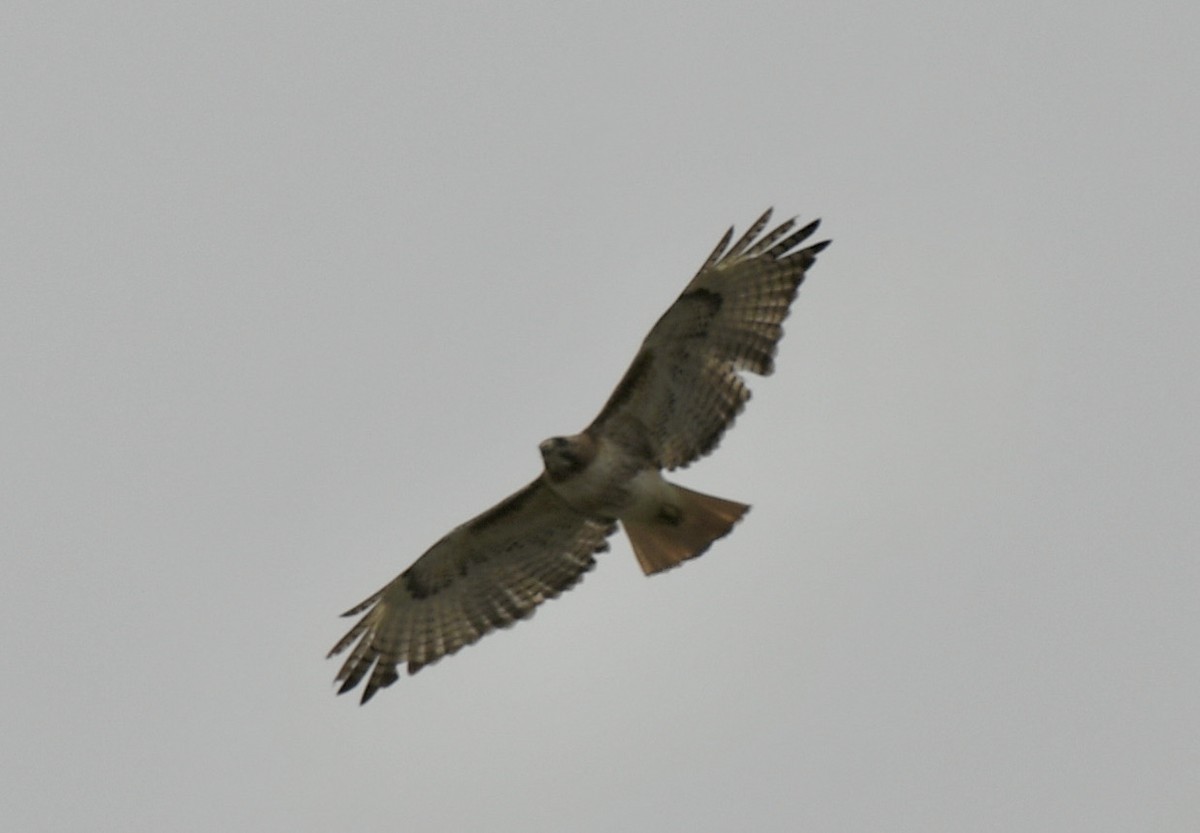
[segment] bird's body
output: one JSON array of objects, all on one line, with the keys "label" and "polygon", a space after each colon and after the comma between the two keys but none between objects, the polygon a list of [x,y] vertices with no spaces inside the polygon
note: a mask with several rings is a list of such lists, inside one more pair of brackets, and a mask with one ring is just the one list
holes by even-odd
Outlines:
[{"label": "bird's body", "polygon": [[589,517],[622,523],[645,574],[663,570],[702,553],[712,541],[726,534],[748,509],[746,505],[701,495],[668,482],[657,467],[647,462],[646,433],[630,420],[618,429],[594,438],[588,432],[570,437],[555,437],[540,444],[546,468],[543,477],[548,488],[574,511]]},{"label": "bird's body", "polygon": [[618,523],[624,527],[644,573],[657,573],[700,555],[735,526],[749,506],[696,492],[666,481],[661,472],[680,467],[711,451],[750,397],[739,371],[769,375],[785,316],[809,265],[829,241],[796,249],[817,227],[816,221],[793,233],[790,220],[757,240],[771,216],[769,210],[730,248],[731,228],[684,292],[652,328],[626,374],[595,420],[579,434],[552,438],[540,444],[545,469],[537,479],[496,506],[450,532],[386,587],[347,613],[364,615],[329,655],[354,647],[337,675],[344,693],[369,675],[362,702],[398,678],[397,665],[407,662],[409,674],[499,628],[531,615],[538,604],[573,586],[592,565]]}]

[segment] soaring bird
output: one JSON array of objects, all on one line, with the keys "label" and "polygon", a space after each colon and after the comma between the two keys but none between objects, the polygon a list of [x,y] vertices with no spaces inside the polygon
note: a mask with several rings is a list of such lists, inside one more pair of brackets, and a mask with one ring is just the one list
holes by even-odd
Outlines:
[{"label": "soaring bird", "polygon": [[742,373],[771,374],[786,315],[809,268],[830,240],[800,247],[818,227],[818,220],[797,229],[793,218],[764,234],[772,213],[769,209],[734,243],[731,227],[678,298],[649,331],[631,365],[596,418],[581,433],[547,439],[539,446],[545,468],[530,484],[445,535],[391,582],[343,615],[362,616],[329,653],[330,657],[351,649],[336,678],[342,694],[366,679],[361,703],[398,679],[398,666],[406,662],[409,675],[489,633],[532,615],[538,605],[574,586],[593,565],[618,525],[623,526],[642,571],[650,576],[703,554],[714,541],[728,534],[750,507],[742,503],[699,493],[665,480],[663,472],[683,467],[712,451],[750,397]]}]

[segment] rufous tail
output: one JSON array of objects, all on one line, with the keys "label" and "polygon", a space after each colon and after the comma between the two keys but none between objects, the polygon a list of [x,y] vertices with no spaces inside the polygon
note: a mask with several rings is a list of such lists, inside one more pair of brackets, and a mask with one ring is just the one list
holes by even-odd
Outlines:
[{"label": "rufous tail", "polygon": [[672,484],[674,501],[664,504],[655,515],[633,519],[621,519],[641,568],[648,575],[663,571],[704,553],[714,541],[726,535],[749,509],[748,505],[700,493]]}]

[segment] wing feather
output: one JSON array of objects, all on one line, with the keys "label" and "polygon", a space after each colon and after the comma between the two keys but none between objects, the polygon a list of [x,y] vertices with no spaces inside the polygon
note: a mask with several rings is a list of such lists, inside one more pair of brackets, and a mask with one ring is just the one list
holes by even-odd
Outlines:
[{"label": "wing feather", "polygon": [[755,239],[769,223],[773,210],[768,208],[747,230],[739,240],[726,252],[721,256],[725,259],[734,258],[743,256]]},{"label": "wing feather", "polygon": [[568,507],[539,479],[506,500],[448,534],[392,582],[344,615],[363,615],[329,653],[329,657],[350,650],[336,678],[343,694],[366,680],[362,703],[399,678],[398,666],[406,663],[410,674],[474,642],[491,631],[531,616],[538,605],[572,587],[594,564],[594,554],[604,549],[614,526],[580,515]]},{"label": "wing feather", "polygon": [[761,256],[794,227],[796,222],[795,217],[786,221],[764,236],[747,251],[745,256],[753,258]]},{"label": "wing feather", "polygon": [[660,467],[672,469],[686,465],[714,449],[751,396],[740,372],[769,375],[773,369],[777,346],[783,334],[783,324],[808,269],[830,241],[797,248],[819,228],[816,220],[793,232],[797,221],[789,219],[765,234],[772,212],[768,210],[731,246],[734,231],[731,227],[688,286],[650,331],[625,376],[588,430],[602,434],[614,419],[638,425],[649,440]]},{"label": "wing feather", "polygon": [[702,271],[711,267],[719,261],[732,239],[734,228],[731,226],[724,234],[710,254],[701,268]]}]

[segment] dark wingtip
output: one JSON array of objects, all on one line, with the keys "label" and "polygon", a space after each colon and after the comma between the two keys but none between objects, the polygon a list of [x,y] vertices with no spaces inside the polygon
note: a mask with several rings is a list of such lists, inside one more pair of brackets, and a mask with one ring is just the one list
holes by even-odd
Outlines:
[{"label": "dark wingtip", "polygon": [[801,236],[801,239],[810,235],[821,225],[821,218],[817,218],[807,224],[796,233]]},{"label": "dark wingtip", "polygon": [[[821,223],[821,218],[817,218],[808,224],[796,234],[803,235],[802,239],[807,237],[817,230]],[[805,247],[805,251],[809,252],[815,255],[828,247],[832,242],[831,238]]]}]

